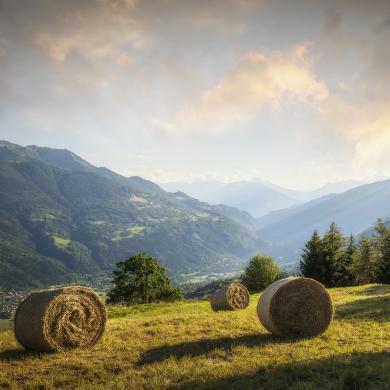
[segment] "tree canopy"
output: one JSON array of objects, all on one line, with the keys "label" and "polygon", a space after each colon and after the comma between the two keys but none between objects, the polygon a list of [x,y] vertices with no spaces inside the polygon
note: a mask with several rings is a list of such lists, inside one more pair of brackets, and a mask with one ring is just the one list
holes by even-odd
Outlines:
[{"label": "tree canopy", "polygon": [[143,253],[132,256],[127,260],[117,264],[118,270],[114,271],[113,287],[108,294],[108,303],[122,303],[126,304],[141,303],[150,303],[154,301],[165,300],[171,301],[181,299],[183,295],[180,289],[172,287],[169,279],[166,275],[166,270],[158,263],[157,259],[149,256]]},{"label": "tree canopy", "polygon": [[249,263],[244,272],[241,278],[243,284],[247,287],[250,292],[255,292],[260,291],[264,289],[269,285],[280,278],[282,274],[281,270],[273,258],[269,256],[265,256],[258,254],[250,259]]},{"label": "tree canopy", "polygon": [[301,274],[306,277],[310,277],[319,281],[329,287],[342,286],[348,286],[356,284],[373,283],[390,283],[390,229],[379,219],[374,229],[374,234],[370,237],[362,235],[359,240],[358,245],[355,245],[355,241],[353,236],[345,237],[335,223],[331,224],[328,230],[321,238],[316,230],[310,239],[306,244],[301,255],[300,268]]}]

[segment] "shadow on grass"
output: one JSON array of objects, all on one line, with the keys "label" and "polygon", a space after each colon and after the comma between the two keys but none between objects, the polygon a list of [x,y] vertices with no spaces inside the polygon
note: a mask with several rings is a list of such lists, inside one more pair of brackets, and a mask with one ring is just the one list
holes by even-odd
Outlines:
[{"label": "shadow on grass", "polygon": [[20,349],[11,349],[0,352],[0,362],[7,362],[23,360],[29,357],[36,356],[41,356],[42,354],[43,353],[39,352],[18,348]]},{"label": "shadow on grass", "polygon": [[390,285],[384,285],[378,284],[380,285],[373,285],[365,287],[364,290],[361,290],[354,293],[353,295],[366,296],[384,294],[389,294],[390,292]]},{"label": "shadow on grass", "polygon": [[137,365],[144,365],[163,361],[171,357],[182,358],[186,356],[189,357],[194,357],[208,354],[214,350],[219,349],[228,352],[234,347],[238,346],[253,347],[258,347],[266,344],[289,343],[297,342],[297,339],[284,339],[276,337],[270,334],[254,334],[235,337],[226,337],[214,339],[206,339],[195,341],[185,342],[178,344],[164,346],[146,351],[141,357]]},{"label": "shadow on grass", "polygon": [[228,376],[211,380],[205,377],[193,381],[178,383],[168,389],[235,389],[239,390],[252,389],[329,389],[352,390],[378,390],[382,389],[387,390],[390,382],[390,352],[380,352],[376,353],[355,353],[304,362],[293,362],[275,367],[263,367],[250,374]]},{"label": "shadow on grass", "polygon": [[354,318],[359,319],[366,319],[373,320],[381,322],[385,322],[390,321],[390,296],[383,297],[375,297],[364,299],[358,300],[353,302],[338,306],[336,309],[335,318],[346,319],[350,319]]}]

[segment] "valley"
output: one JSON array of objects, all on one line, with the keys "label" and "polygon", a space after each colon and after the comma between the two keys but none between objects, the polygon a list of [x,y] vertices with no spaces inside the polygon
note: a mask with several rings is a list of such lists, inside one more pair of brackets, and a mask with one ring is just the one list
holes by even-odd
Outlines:
[{"label": "valley", "polygon": [[[213,205],[191,197],[183,192],[167,192],[154,183],[138,177],[124,177],[104,168],[97,168],[70,151],[33,146],[23,147],[4,141],[0,141],[0,279],[4,288],[31,289],[43,286],[74,283],[92,276],[93,280],[103,280],[98,287],[107,286],[115,264],[138,252],[145,252],[158,258],[165,267],[175,284],[216,280],[214,275],[229,276],[240,272],[250,257],[259,252],[274,256],[282,267],[294,274],[303,246],[316,228],[321,234],[334,220],[345,233],[357,236],[364,231],[369,231],[379,217],[390,221],[390,181],[386,180],[358,186],[344,192],[328,194],[304,203],[296,204],[280,210],[274,210],[256,219],[246,211],[222,204]],[[261,204],[264,196],[271,196],[267,187],[266,195],[258,185],[256,192],[247,190],[254,201]]]}]

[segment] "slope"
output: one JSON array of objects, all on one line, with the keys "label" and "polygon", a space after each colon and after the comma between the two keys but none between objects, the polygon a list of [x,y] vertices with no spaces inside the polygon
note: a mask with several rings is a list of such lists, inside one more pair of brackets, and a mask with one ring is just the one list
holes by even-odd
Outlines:
[{"label": "slope", "polygon": [[385,218],[390,216],[390,179],[360,186],[340,194],[332,194],[293,208],[273,213],[257,220],[261,224],[260,233],[264,239],[269,240],[273,246],[269,251],[285,261],[291,261],[297,258],[304,243],[308,240],[315,229],[322,233],[326,230],[331,222],[336,222],[346,234],[357,234],[371,226],[379,218]]},{"label": "slope", "polygon": [[295,196],[283,192],[283,190],[259,181],[244,181],[240,182],[229,183],[213,182],[204,182],[188,184],[186,183],[170,183],[162,184],[162,187],[168,191],[183,191],[197,198],[212,204],[223,204],[243,210],[255,217],[259,217],[271,211],[288,207],[299,202]]},{"label": "slope", "polygon": [[180,273],[237,270],[241,268],[246,258],[265,245],[255,233],[256,223],[248,214],[222,206],[214,207],[191,198],[182,193],[169,194],[155,184],[138,177],[126,178],[104,168],[97,168],[68,151],[34,147],[22,147],[4,142],[0,146],[0,211],[2,215],[0,249],[0,258],[2,263],[1,282],[11,285],[35,285],[67,281],[75,275],[111,270],[115,263],[138,251],[143,251],[158,257],[172,275]]},{"label": "slope", "polygon": [[390,381],[390,361],[389,357],[390,333],[390,287],[383,285],[370,285],[350,288],[329,289],[337,310],[334,320],[324,335],[310,339],[282,339],[272,336],[261,326],[256,314],[256,306],[259,295],[252,295],[249,309],[232,312],[212,312],[208,301],[190,301],[171,304],[156,304],[131,307],[109,307],[109,317],[107,329],[102,341],[92,349],[71,351],[64,354],[41,354],[21,349],[17,344],[11,331],[0,333],[0,384],[6,388],[19,388],[146,389],[359,389],[376,390],[387,389]]}]

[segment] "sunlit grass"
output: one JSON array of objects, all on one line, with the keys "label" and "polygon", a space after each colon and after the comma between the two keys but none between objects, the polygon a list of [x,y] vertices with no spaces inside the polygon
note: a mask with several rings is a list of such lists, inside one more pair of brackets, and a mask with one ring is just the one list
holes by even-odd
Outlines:
[{"label": "sunlit grass", "polygon": [[323,335],[314,339],[294,340],[279,339],[269,334],[259,323],[255,310],[259,295],[252,295],[250,307],[242,311],[213,313],[207,301],[192,301],[180,303],[142,305],[131,307],[110,307],[108,325],[103,341],[90,350],[53,354],[37,354],[23,350],[16,343],[11,331],[0,332],[0,387],[19,388],[79,387],[93,389],[213,388],[260,389],[387,389],[390,382],[390,286],[371,285],[360,287],[330,290],[336,307],[335,318],[329,330]]}]

